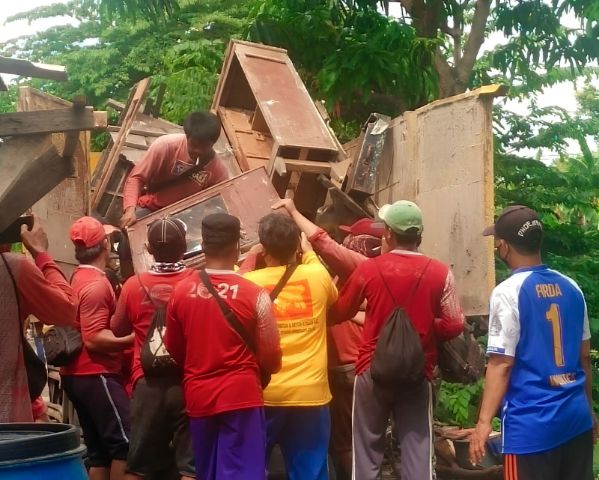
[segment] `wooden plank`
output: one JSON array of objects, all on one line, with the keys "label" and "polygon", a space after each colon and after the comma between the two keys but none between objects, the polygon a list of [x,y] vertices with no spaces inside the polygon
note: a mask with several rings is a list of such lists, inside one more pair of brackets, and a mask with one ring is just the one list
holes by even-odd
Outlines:
[{"label": "wooden plank", "polygon": [[233,150],[235,156],[242,172],[248,171],[250,169],[248,161],[240,144],[236,134],[235,127],[229,115],[229,112],[224,107],[220,107],[216,110],[219,117],[220,117],[222,126]]},{"label": "wooden plank", "polygon": [[[29,112],[21,112],[0,114],[0,137],[67,132],[75,131],[90,130],[100,128],[94,114],[102,112],[94,112],[92,107],[87,107],[81,111],[66,108]],[[106,120],[106,112],[104,112],[104,120]]]},{"label": "wooden plank", "polygon": [[[130,135],[138,135],[148,137],[158,137],[163,136],[166,132],[162,131],[136,128],[132,128],[129,132]],[[116,126],[109,125],[107,128],[109,132],[120,132],[120,127]]]},{"label": "wooden plank", "polygon": [[[0,191],[0,232],[6,228],[63,180],[69,176],[73,169],[71,161],[62,158],[54,146],[50,146],[47,150],[34,157],[29,156],[24,167],[19,169],[17,174],[10,173],[9,187]],[[11,154],[12,149],[3,146],[0,150],[0,164],[5,166],[7,157]],[[16,152],[19,156],[13,157],[22,161],[24,150],[17,148]]]},{"label": "wooden plank", "polygon": [[65,135],[64,147],[62,153],[61,153],[63,157],[68,158],[72,157],[79,142],[79,132],[70,132]]},{"label": "wooden plank", "polygon": [[0,56],[0,72],[10,74],[28,77],[42,78],[60,81],[67,81],[67,76],[66,67],[59,65],[36,63],[25,60],[5,57]]},{"label": "wooden plank", "polygon": [[92,200],[92,207],[96,209],[107,186],[113,172],[117,164],[121,149],[125,146],[126,139],[128,134],[148,92],[150,83],[150,78],[145,78],[136,84],[131,95],[126,109],[121,116],[120,124],[122,128],[118,133],[117,139],[113,143],[109,152],[102,172],[99,177],[99,183],[94,190]]},{"label": "wooden plank", "polygon": [[323,174],[329,175],[331,171],[331,164],[327,162],[318,162],[306,160],[300,160],[288,159],[277,156],[274,163],[274,168],[280,175],[284,175],[288,171],[292,171]]},{"label": "wooden plank", "polygon": [[121,112],[126,109],[126,104],[123,103],[113,99],[108,99],[106,106],[118,111]]}]

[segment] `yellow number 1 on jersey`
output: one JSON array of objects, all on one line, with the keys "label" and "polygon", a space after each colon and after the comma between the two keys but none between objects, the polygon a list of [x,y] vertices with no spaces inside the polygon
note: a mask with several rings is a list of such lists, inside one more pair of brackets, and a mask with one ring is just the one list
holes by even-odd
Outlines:
[{"label": "yellow number 1 on jersey", "polygon": [[551,304],[549,309],[546,313],[546,319],[550,322],[552,326],[554,349],[554,355],[556,366],[563,367],[565,364],[563,352],[562,331],[560,312],[557,303]]}]

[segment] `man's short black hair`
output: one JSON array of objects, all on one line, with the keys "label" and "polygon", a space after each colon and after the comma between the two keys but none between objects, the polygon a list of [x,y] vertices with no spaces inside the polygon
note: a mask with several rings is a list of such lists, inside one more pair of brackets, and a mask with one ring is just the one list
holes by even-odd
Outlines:
[{"label": "man's short black hair", "polygon": [[287,215],[275,213],[271,213],[262,218],[259,223],[259,239],[266,252],[282,264],[287,264],[299,248],[301,231],[292,219]]},{"label": "man's short black hair", "polygon": [[512,242],[508,240],[504,240],[517,252],[522,255],[529,256],[535,255],[540,253],[542,245],[543,237],[543,231],[536,231],[528,233],[526,240],[519,243]]},{"label": "man's short black hair", "polygon": [[101,243],[91,247],[87,247],[82,243],[78,243],[75,247],[75,257],[79,263],[84,265],[89,264],[93,262],[100,257],[104,250],[104,245]]},{"label": "man's short black hair", "polygon": [[216,143],[221,134],[221,123],[217,116],[210,112],[206,111],[199,111],[189,114],[185,119],[183,125],[184,131],[187,136],[199,141],[212,144]]}]

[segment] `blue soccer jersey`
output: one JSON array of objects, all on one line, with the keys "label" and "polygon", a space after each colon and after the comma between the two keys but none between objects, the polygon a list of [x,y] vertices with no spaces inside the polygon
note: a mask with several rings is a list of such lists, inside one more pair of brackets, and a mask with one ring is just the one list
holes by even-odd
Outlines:
[{"label": "blue soccer jersey", "polygon": [[509,386],[503,405],[502,415],[503,453],[510,454],[537,453],[555,448],[592,428],[591,410],[585,393],[585,376],[581,361],[581,341],[591,339],[586,304],[582,291],[572,279],[544,266],[516,269],[512,276],[495,288],[491,296],[488,345],[487,353],[511,356],[514,360]]}]

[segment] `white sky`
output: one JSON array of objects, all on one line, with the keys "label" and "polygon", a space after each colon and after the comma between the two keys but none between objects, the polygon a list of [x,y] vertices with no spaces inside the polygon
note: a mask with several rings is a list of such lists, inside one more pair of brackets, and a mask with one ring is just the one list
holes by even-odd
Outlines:
[{"label": "white sky", "polygon": [[[19,36],[37,32],[58,24],[75,23],[68,17],[38,20],[29,25],[27,21],[12,22],[5,25],[6,18],[18,13],[26,11],[37,7],[54,3],[66,3],[66,0],[21,0],[17,1],[7,0],[0,0],[0,43]],[[575,91],[573,82],[563,82],[563,83],[547,88],[538,96],[538,104],[543,107],[557,105],[571,112],[576,111]],[[517,113],[525,115],[528,111],[527,102],[506,101],[506,108]],[[504,40],[501,34],[494,33],[483,45],[483,49],[490,48]],[[574,17],[566,17],[563,21],[568,27],[577,28],[579,24]],[[579,153],[578,146],[573,144],[569,153]],[[2,75],[5,80],[10,81],[11,77],[7,75]],[[398,8],[397,4],[391,3],[391,8]]]}]

